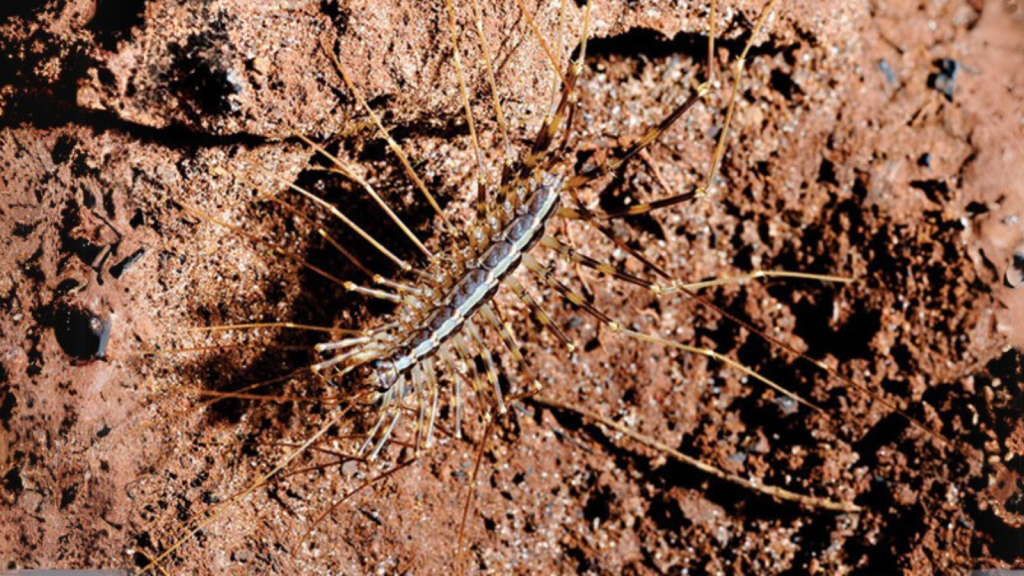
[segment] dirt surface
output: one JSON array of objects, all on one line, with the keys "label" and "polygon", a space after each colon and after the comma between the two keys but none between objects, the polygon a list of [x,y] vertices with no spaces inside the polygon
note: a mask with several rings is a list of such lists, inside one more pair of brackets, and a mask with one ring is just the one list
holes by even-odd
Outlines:
[{"label": "dirt surface", "polygon": [[[712,360],[618,337],[531,280],[528,285],[580,349],[570,355],[509,293],[498,297],[549,399],[585,407],[740,477],[861,506],[860,513],[838,513],[781,502],[697,471],[561,409],[526,400],[501,421],[483,456],[461,556],[471,572],[703,573],[780,572],[954,573],[976,568],[1024,567],[1024,366],[1024,286],[1018,287],[1024,251],[1024,17],[1013,4],[972,2],[782,3],[749,54],[728,151],[710,197],[614,224],[616,234],[678,279],[697,280],[779,269],[852,277],[850,285],[774,279],[701,290],[703,298],[845,376],[833,377],[685,295],[655,296],[558,260],[555,274],[630,327],[720,351],[823,408],[811,410]],[[365,176],[434,250],[449,249],[441,226],[335,72],[320,43],[334,51],[454,219],[465,222],[473,195],[474,158],[460,101],[444,4],[391,1],[112,0],[36,1],[0,8],[0,271],[0,568],[140,568],[176,542],[189,520],[244,489],[323,425],[330,406],[317,398],[349,392],[303,376],[258,389],[290,401],[231,400],[209,405],[205,390],[236,390],[308,365],[318,333],[272,329],[208,333],[189,328],[277,320],[329,326],[373,325],[388,309],[351,296],[270,244],[343,278],[360,278],[316,230],[336,236],[378,268],[387,263],[326,213],[285,188],[295,182],[330,200],[407,259],[416,252],[352,181],[330,173],[294,133],[321,140]],[[341,462],[354,447],[344,434],[373,420],[359,413],[341,422],[288,469],[294,472],[231,504],[161,563],[169,573],[441,573],[453,570],[461,517],[483,426],[471,418],[467,440],[451,438],[451,418],[441,419],[440,446],[341,505],[307,535],[315,520],[344,494],[412,456],[397,443],[374,465]],[[707,75],[707,8],[647,2],[597,2],[568,168],[599,160],[666,116]],[[678,193],[703,182],[733,83],[724,75],[747,39],[761,4],[725,2],[717,14],[716,81],[707,104],[699,104],[642,157],[582,193],[608,209]],[[484,31],[516,150],[524,151],[551,101],[552,72],[544,49],[514,0],[485,3]],[[502,149],[468,3],[459,0],[456,26],[490,183],[497,181]],[[539,34],[562,62],[577,43],[582,11],[570,2],[560,43],[557,4],[526,1]],[[552,226],[552,231],[595,257],[644,275],[644,268],[584,223]],[[504,357],[509,383],[523,382],[523,371]],[[271,203],[246,180],[285,201]]]}]

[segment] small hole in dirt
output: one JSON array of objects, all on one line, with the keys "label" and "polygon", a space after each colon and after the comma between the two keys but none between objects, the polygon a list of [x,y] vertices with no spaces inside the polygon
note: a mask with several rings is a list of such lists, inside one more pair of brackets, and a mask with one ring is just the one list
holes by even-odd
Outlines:
[{"label": "small hole in dirt", "polygon": [[824,183],[838,186],[838,181],[836,176],[834,163],[827,159],[822,159],[819,169],[819,174],[817,180],[820,183]]},{"label": "small hole in dirt", "polygon": [[132,28],[142,24],[146,0],[98,0],[96,4],[95,15],[88,25],[89,29],[93,31],[98,42],[107,50],[114,50],[118,41],[128,39]]},{"label": "small hole in dirt", "polygon": [[591,494],[586,503],[583,510],[584,517],[591,522],[596,519],[603,522],[609,519],[611,515],[611,506],[614,496],[608,487],[604,488]]},{"label": "small hole in dirt", "polygon": [[6,491],[12,494],[18,494],[23,491],[24,487],[21,477],[19,468],[12,468],[4,477],[3,482],[5,491]]},{"label": "small hole in dirt", "polygon": [[0,5],[0,19],[6,19],[16,17],[29,18],[46,5],[47,0],[20,0],[15,2],[5,2]]},{"label": "small hole in dirt", "polygon": [[110,331],[110,323],[82,308],[70,306],[59,306],[54,315],[54,331],[58,342],[64,351],[68,355],[80,360],[90,360],[102,358],[104,354]]},{"label": "small hole in dirt", "polygon": [[62,491],[61,499],[59,507],[62,510],[73,503],[77,496],[77,486],[69,486]]}]

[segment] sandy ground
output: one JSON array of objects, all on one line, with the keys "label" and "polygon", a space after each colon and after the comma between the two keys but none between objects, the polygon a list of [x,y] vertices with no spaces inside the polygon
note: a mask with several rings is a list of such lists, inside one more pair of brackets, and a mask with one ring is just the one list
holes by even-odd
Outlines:
[{"label": "sandy ground", "polygon": [[[823,3],[783,1],[751,51],[728,150],[711,197],[613,224],[616,235],[678,279],[697,280],[779,269],[854,277],[847,285],[774,279],[701,291],[716,306],[843,375],[832,376],[682,294],[656,297],[558,260],[556,274],[629,326],[724,353],[822,407],[812,411],[707,358],[622,339],[530,281],[554,319],[581,348],[571,354],[507,293],[498,296],[549,399],[585,407],[734,475],[859,506],[858,513],[838,513],[778,501],[695,470],[568,412],[526,400],[502,420],[485,451],[465,531],[463,563],[470,571],[511,573],[862,572],[956,573],[975,568],[1024,567],[1024,367],[1024,287],[1024,104],[1024,16],[1012,2]],[[416,254],[360,189],[325,166],[294,134],[320,139],[371,181],[433,250],[451,249],[435,217],[336,75],[319,42],[330,46],[455,220],[466,220],[476,165],[459,99],[444,3],[214,0],[197,4],[166,0],[32,1],[0,9],[0,312],[0,568],[140,568],[173,545],[190,521],[246,487],[323,424],[331,407],[318,397],[346,392],[310,378],[285,379],[259,389],[290,401],[231,400],[205,406],[204,390],[236,390],[309,364],[319,334],[284,330],[196,332],[192,328],[259,320],[347,327],[377,323],[389,308],[353,297],[269,245],[344,278],[360,277],[316,232],[322,228],[383,269],[386,262],[323,211],[284,189],[297,182],[339,206],[406,259]],[[466,440],[451,438],[451,418],[442,418],[439,447],[341,505],[307,536],[313,521],[342,495],[412,456],[396,443],[377,464],[344,463],[348,431],[366,426],[369,413],[344,419],[279,479],[234,502],[161,563],[169,573],[445,573],[454,569],[459,526],[482,433],[475,409]],[[575,133],[564,162],[570,170],[616,152],[671,111],[707,74],[707,8],[651,2],[596,2]],[[731,82],[723,74],[744,45],[761,4],[725,2],[717,14],[719,79],[712,93],[644,156],[583,192],[608,210],[680,192],[700,183],[721,127]],[[484,29],[516,150],[524,151],[550,101],[551,71],[544,48],[514,0],[484,3]],[[502,152],[468,2],[459,0],[456,27],[491,184]],[[562,62],[577,42],[582,10],[570,2],[560,43],[557,4],[525,0],[540,36]],[[585,224],[556,224],[551,233],[638,275],[645,269]],[[507,385],[518,386],[523,372],[506,357]],[[264,199],[242,180],[247,179],[285,202]]]}]

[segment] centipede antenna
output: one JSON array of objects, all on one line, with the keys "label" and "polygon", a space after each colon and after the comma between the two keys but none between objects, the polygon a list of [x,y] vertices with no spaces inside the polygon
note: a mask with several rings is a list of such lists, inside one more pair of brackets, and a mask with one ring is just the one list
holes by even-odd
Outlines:
[{"label": "centipede antenna", "polygon": [[405,271],[410,271],[415,268],[406,261],[397,256],[385,247],[375,238],[346,216],[334,205],[311,193],[294,183],[281,181],[284,184],[290,189],[311,200],[316,204],[326,209],[334,216],[340,220],[352,230],[398,266]]},{"label": "centipede antenna", "polygon": [[455,25],[455,14],[452,0],[445,0],[448,18],[450,37],[460,92],[465,116],[476,160],[476,173],[477,192],[476,205],[477,217],[482,220],[487,216],[486,180],[484,163],[472,113],[462,65]]},{"label": "centipede antenna", "polygon": [[[777,1],[778,0],[769,0],[761,12],[748,40],[735,64],[735,71],[725,119],[718,141],[715,147],[711,165],[705,179],[704,185],[697,192],[698,196],[705,196],[709,194],[716,174],[724,152],[729,130],[733,116],[737,97],[744,73],[747,56],[756,38]],[[709,54],[709,60],[713,59],[713,54]]]},{"label": "centipede antenna", "polygon": [[519,344],[513,335],[510,327],[501,315],[500,310],[491,302],[489,302],[481,308],[481,312],[484,317],[499,334],[507,349],[514,359],[522,368],[531,381],[531,388],[536,391],[541,389],[542,385],[527,363],[522,352]]},{"label": "centipede antenna", "polygon": [[276,403],[280,404],[287,403],[294,403],[298,404],[307,403],[322,403],[337,400],[337,398],[323,397],[304,397],[289,395],[278,395],[223,391],[209,390],[199,388],[183,389],[191,392],[199,396],[215,398],[219,400],[229,399],[250,400]]},{"label": "centipede antenna", "polygon": [[505,414],[507,410],[503,394],[500,387],[499,372],[495,364],[490,350],[485,343],[480,332],[474,321],[468,318],[465,324],[467,331],[477,346],[479,351],[478,355],[483,361],[485,366],[487,379],[490,385],[500,414]]},{"label": "centipede antenna", "polygon": [[806,495],[731,474],[703,461],[686,455],[666,444],[636,431],[631,428],[578,405],[573,405],[542,397],[534,397],[535,402],[556,410],[571,412],[621,433],[632,440],[698,469],[707,474],[776,499],[793,502],[811,508],[848,513],[856,513],[862,510],[859,506],[849,502],[836,501],[831,499]]},{"label": "centipede antenna", "polygon": [[128,356],[140,356],[144,357],[165,356],[203,352],[214,350],[272,349],[299,351],[304,350],[308,350],[308,347],[303,346],[268,343],[239,343],[237,344],[227,344],[184,347],[164,350],[156,349],[144,350],[141,352],[128,354]]},{"label": "centipede antenna", "polygon": [[491,56],[485,38],[483,26],[483,17],[478,0],[472,0],[477,37],[481,50],[481,56],[484,61],[489,86],[492,98],[492,105],[502,138],[506,163],[510,162],[513,155],[510,138],[508,132],[507,123],[505,119],[498,92],[497,85],[494,74]]},{"label": "centipede antenna", "polygon": [[178,328],[177,330],[192,332],[213,332],[250,329],[271,328],[278,328],[324,332],[335,334],[349,334],[351,335],[360,334],[364,331],[352,329],[318,326],[276,321],[278,322],[256,322],[222,325],[217,325],[198,327],[188,327]]},{"label": "centipede antenna", "polygon": [[557,325],[546,311],[513,276],[509,276],[504,279],[504,283],[514,292],[517,297],[530,306],[543,326],[553,332],[558,339],[562,341],[570,353],[574,352],[577,346]]},{"label": "centipede antenna", "polygon": [[383,199],[369,182],[357,174],[336,156],[331,154],[324,148],[301,134],[295,135],[316,151],[330,160],[334,165],[332,171],[354,182],[364,189],[371,197],[385,212],[389,217],[428,259],[434,256]]},{"label": "centipede antenna", "polygon": [[221,501],[205,512],[208,516],[200,521],[194,517],[176,539],[173,544],[157,556],[147,565],[141,569],[140,573],[144,574],[151,571],[170,555],[207,526],[212,523],[226,506],[248,495],[257,489],[267,481],[278,474],[335,426],[352,408],[358,400],[342,408],[334,407],[334,414],[327,413],[324,424],[301,445],[281,458],[271,470],[252,483],[245,489]]},{"label": "centipede antenna", "polygon": [[384,137],[389,147],[398,158],[406,174],[425,197],[439,216],[448,230],[456,234],[457,231],[441,208],[437,201],[427,188],[421,178],[417,175],[405,153],[383,125],[379,117],[368,104],[362,94],[355,86],[345,71],[340,61],[331,49],[327,47],[325,40],[321,37],[321,47],[328,56],[337,71],[350,91],[364,110],[368,113],[380,134]]},{"label": "centipede antenna", "polygon": [[[160,423],[167,423],[175,420],[187,414],[193,413],[220,402],[224,398],[213,398],[198,403],[182,410],[171,414],[165,418],[148,420],[142,424],[146,429]],[[269,379],[249,384],[235,391],[239,393],[243,393],[278,383],[287,381],[309,372],[312,366],[307,366],[284,375]]]}]

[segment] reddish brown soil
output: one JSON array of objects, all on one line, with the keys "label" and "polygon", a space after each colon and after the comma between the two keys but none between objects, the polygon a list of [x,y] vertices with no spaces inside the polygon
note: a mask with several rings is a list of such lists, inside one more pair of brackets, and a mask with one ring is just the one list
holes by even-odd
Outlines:
[{"label": "reddish brown soil", "polygon": [[[615,224],[616,232],[678,279],[725,277],[760,268],[837,274],[857,278],[846,287],[779,279],[704,291],[708,300],[849,377],[832,377],[682,295],[661,298],[603,279],[560,262],[557,273],[627,324],[728,354],[825,408],[825,415],[801,408],[713,361],[619,338],[545,292],[550,312],[583,348],[572,356],[506,297],[502,299],[547,397],[584,406],[734,474],[862,506],[858,514],[840,514],[779,502],[698,472],[564,412],[526,401],[504,420],[485,454],[465,534],[468,566],[475,572],[964,572],[973,568],[1024,567],[1023,292],[1003,280],[1024,240],[1024,17],[999,2],[783,3],[751,53],[728,152],[711,198]],[[245,234],[266,238],[339,275],[355,276],[315,232],[317,226],[343,235],[337,223],[291,195],[298,217],[215,170],[223,167],[278,192],[289,181],[315,188],[396,247],[403,243],[357,188],[313,168],[321,164],[291,134],[319,137],[361,168],[420,234],[442,249],[436,220],[352,101],[318,45],[325,37],[453,215],[465,216],[474,165],[454,74],[443,3],[312,1],[34,0],[0,8],[0,239],[0,568],[137,568],[173,544],[188,520],[250,484],[282,454],[323,425],[323,404],[227,401],[199,410],[197,390],[237,388],[293,370],[311,358],[305,350],[227,349],[144,358],[148,349],[249,342],[309,345],[316,336],[271,331],[198,336],[184,329],[261,319],[350,326],[379,313],[288,259],[273,256]],[[379,465],[333,467],[271,483],[230,507],[162,564],[171,573],[449,572],[481,427],[470,426],[470,442],[447,438],[413,465],[344,503],[303,542],[312,520],[342,494],[409,455],[395,445]],[[664,117],[705,74],[707,36],[704,9],[598,1],[571,160],[579,165]],[[729,81],[640,159],[585,194],[609,207],[663,196],[698,184],[721,126]],[[515,1],[487,2],[485,32],[498,62],[498,82],[520,151],[549,100],[550,68]],[[501,156],[466,2],[460,1],[460,37],[489,167]],[[717,64],[723,71],[745,42],[760,4],[746,1],[720,7]],[[587,226],[555,228],[594,256],[644,271]],[[91,359],[87,335],[91,315],[110,324],[104,359]],[[943,57],[959,63],[949,100],[934,82]],[[326,392],[321,384],[299,380],[270,390],[313,397]],[[546,2],[536,24],[551,46],[558,26]],[[245,228],[239,234],[188,212],[184,204]],[[302,456],[297,466],[337,462],[323,451]],[[946,436],[949,444],[910,425],[904,413]],[[322,449],[351,449],[333,429]],[[566,29],[579,30],[580,10],[571,5]]]}]

